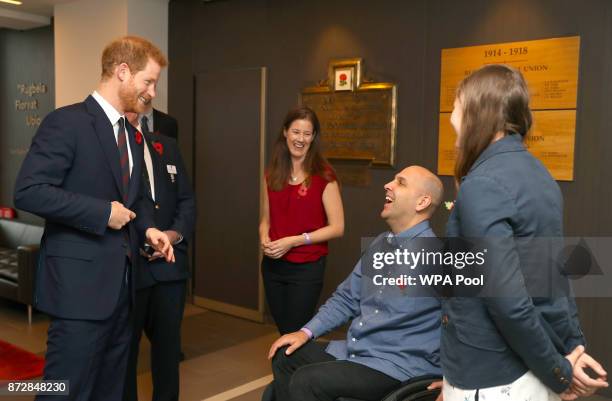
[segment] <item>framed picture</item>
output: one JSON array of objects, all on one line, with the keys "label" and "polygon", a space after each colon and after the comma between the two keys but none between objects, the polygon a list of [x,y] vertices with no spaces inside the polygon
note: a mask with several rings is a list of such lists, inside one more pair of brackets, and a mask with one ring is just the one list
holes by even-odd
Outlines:
[{"label": "framed picture", "polygon": [[335,91],[355,91],[361,86],[361,76],[362,58],[353,58],[351,59],[338,59],[330,61],[328,69],[328,81],[330,90]]},{"label": "framed picture", "polygon": [[321,129],[325,134],[322,138],[322,146],[325,157],[336,162],[338,161],[346,167],[344,173],[351,175],[351,182],[357,182],[361,185],[368,180],[364,175],[356,178],[362,171],[362,166],[386,168],[394,168],[397,125],[397,86],[393,83],[368,80],[362,78],[363,62],[361,58],[330,60],[328,67],[328,79],[319,81],[318,85],[302,89],[298,101],[315,111],[321,124]]},{"label": "framed picture", "polygon": [[334,91],[345,91],[354,89],[354,67],[341,67],[334,70]]}]

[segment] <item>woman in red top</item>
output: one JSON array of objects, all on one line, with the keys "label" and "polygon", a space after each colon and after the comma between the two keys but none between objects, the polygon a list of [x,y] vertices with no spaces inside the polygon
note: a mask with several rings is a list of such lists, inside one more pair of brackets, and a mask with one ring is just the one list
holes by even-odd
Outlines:
[{"label": "woman in red top", "polygon": [[259,229],[261,244],[264,254],[262,270],[267,300],[273,317],[281,334],[289,333],[298,330],[314,316],[323,281],[325,258],[328,252],[327,241],[342,236],[344,229],[343,207],[338,182],[332,168],[322,155],[320,149],[320,126],[316,114],[309,108],[302,106],[290,111],[285,118],[282,129],[274,146],[265,181],[267,190],[264,194],[262,217]]}]

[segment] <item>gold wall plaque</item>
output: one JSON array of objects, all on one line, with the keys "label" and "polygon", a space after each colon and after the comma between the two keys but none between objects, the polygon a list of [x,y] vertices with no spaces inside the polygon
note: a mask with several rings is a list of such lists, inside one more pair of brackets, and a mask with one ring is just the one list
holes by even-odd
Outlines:
[{"label": "gold wall plaque", "polygon": [[[390,83],[363,83],[361,75],[361,59],[352,59],[360,62],[352,67],[344,60],[332,62],[329,69],[329,79],[319,86],[306,88],[301,93],[301,103],[311,108],[316,112],[321,124],[323,152],[326,158],[334,160],[371,160],[371,165],[393,167],[395,160],[395,147],[397,124],[396,108],[397,100],[397,90],[395,85]],[[335,89],[342,86],[337,71],[341,72],[353,88],[347,89]]]},{"label": "gold wall plaque", "polygon": [[[543,162],[551,174],[556,180],[567,181],[573,180],[574,130],[576,118],[576,110],[553,110],[549,111],[533,111],[534,124],[525,141],[526,147],[532,154]],[[438,175],[453,175],[456,156],[456,150],[455,146],[456,134],[450,123],[450,113],[440,113],[439,130]]]},{"label": "gold wall plaque", "polygon": [[[473,71],[487,64],[509,64],[520,70],[528,83],[531,99],[530,105],[534,116],[534,126],[526,140],[529,150],[544,163],[556,180],[573,181],[576,104],[577,100],[580,36],[455,48],[442,50],[441,67],[438,166],[438,175],[453,175],[456,152],[454,148],[455,134],[449,122],[450,114],[452,112],[456,88],[459,82]],[[552,115],[560,119],[556,121],[546,120]]]}]

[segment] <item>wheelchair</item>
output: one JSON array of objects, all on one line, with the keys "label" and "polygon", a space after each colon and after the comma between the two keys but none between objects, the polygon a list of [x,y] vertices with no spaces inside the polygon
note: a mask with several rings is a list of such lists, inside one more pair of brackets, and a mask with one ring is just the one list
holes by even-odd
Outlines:
[{"label": "wheelchair", "polygon": [[[442,377],[428,375],[426,376],[421,376],[402,382],[399,387],[384,397],[381,401],[435,401],[440,393],[440,389],[428,390],[427,387],[434,382],[442,380]],[[286,401],[284,400],[275,400],[272,384],[268,385],[263,394],[261,401]],[[363,401],[363,400],[352,398],[341,397],[335,400],[338,401]]]}]

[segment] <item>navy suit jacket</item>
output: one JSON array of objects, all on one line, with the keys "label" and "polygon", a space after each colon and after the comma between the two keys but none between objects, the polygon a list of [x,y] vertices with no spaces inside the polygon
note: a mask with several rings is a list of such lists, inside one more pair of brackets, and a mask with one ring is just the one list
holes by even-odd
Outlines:
[{"label": "navy suit jacket", "polygon": [[[118,148],[110,121],[95,99],[90,95],[85,101],[55,110],[44,119],[36,134],[16,180],[15,193],[15,204],[17,208],[33,213],[45,219],[45,230],[42,240],[35,296],[35,306],[48,314],[63,318],[100,320],[108,318],[114,311],[125,276],[127,247],[131,248],[132,264],[138,263],[138,250],[145,228],[153,227],[150,211],[143,208],[141,185],[144,142],[136,143],[134,128],[126,124],[133,163],[127,202],[123,202]],[[112,201],[118,201],[137,213],[137,219],[119,231],[107,227]]]},{"label": "navy suit jacket", "polygon": [[[136,281],[136,288],[144,288],[152,285],[159,281],[168,281],[183,280],[189,278],[188,245],[192,238],[196,219],[196,203],[190,180],[176,142],[173,138],[162,135],[150,134],[144,136],[152,158],[155,194],[155,200],[151,197],[150,187],[145,189],[144,201],[153,212],[155,226],[161,230],[174,230],[183,235],[183,240],[174,246],[176,263],[169,263],[162,259],[157,259],[151,262],[142,261]],[[175,174],[168,172],[174,168],[177,170]],[[146,173],[146,169],[142,171]]]},{"label": "navy suit jacket", "polygon": [[[546,255],[546,248],[538,245],[542,242],[553,244],[563,235],[563,208],[561,190],[541,162],[527,152],[519,135],[513,134],[493,143],[481,154],[462,181],[447,227],[447,236],[488,240],[496,247],[487,257],[493,258],[486,268],[490,270],[484,279],[494,279],[498,291],[485,297],[451,297],[443,303],[443,325],[441,354],[444,376],[451,384],[464,389],[474,389],[509,384],[530,369],[546,386],[559,393],[566,389],[572,377],[571,364],[563,357],[584,340],[577,317],[576,305],[569,292],[562,294],[552,288],[542,288],[546,283],[551,284],[552,273],[559,270],[548,268],[554,260]],[[558,281],[568,282],[565,277],[557,277]]]},{"label": "navy suit jacket", "polygon": [[178,129],[178,125],[177,120],[173,117],[156,109],[153,109],[153,132],[158,133],[168,136],[177,140]]}]

